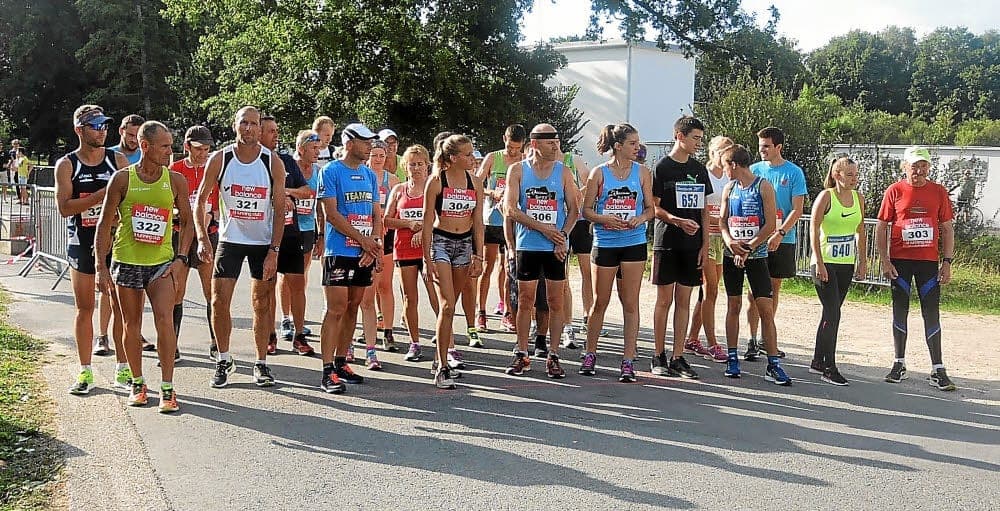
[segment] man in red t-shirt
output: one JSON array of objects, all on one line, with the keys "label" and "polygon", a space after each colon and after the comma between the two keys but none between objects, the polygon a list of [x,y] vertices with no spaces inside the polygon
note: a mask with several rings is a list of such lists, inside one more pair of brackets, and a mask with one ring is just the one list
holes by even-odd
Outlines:
[{"label": "man in red t-shirt", "polygon": [[[205,167],[211,148],[214,143],[210,130],[203,126],[193,126],[186,131],[183,147],[188,156],[172,163],[170,169],[183,175],[187,181],[189,193],[189,201],[193,210],[200,185],[205,173]],[[173,314],[175,334],[179,336],[188,272],[193,268],[198,271],[206,304],[209,329],[211,340],[210,353],[217,353],[214,331],[211,324],[212,313],[211,308],[211,287],[212,265],[202,263],[197,253],[197,243],[193,243],[187,255],[179,255],[185,264],[174,276],[178,284]],[[218,225],[215,219],[218,213],[218,192],[216,188],[208,199],[208,219],[210,240],[214,251],[218,241]],[[175,236],[175,254],[177,251],[176,241],[179,237]]]},{"label": "man in red t-shirt", "polygon": [[[889,186],[886,191],[879,211],[875,237],[883,275],[891,281],[893,309],[893,334],[896,360],[885,380],[895,384],[906,378],[905,350],[907,337],[907,321],[910,299],[911,286],[914,281],[918,292],[932,366],[929,384],[948,391],[957,389],[947,375],[942,361],[941,328],[939,316],[940,288],[951,280],[951,267],[954,250],[954,232],[952,207],[947,190],[941,185],[929,180],[930,164],[930,152],[924,147],[910,147],[904,152],[903,163],[905,178]],[[939,244],[943,253],[942,264],[938,264]]]}]

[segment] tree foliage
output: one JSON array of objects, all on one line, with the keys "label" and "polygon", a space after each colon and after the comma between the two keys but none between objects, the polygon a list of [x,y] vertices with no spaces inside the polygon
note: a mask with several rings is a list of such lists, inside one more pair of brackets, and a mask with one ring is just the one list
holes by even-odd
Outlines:
[{"label": "tree foliage", "polygon": [[944,27],[933,31],[920,41],[912,78],[912,84],[909,96],[914,114],[927,120],[945,108],[953,110],[959,120],[981,117],[995,119],[1000,117],[1000,33],[991,31],[979,36],[973,34],[963,27],[953,28]]}]

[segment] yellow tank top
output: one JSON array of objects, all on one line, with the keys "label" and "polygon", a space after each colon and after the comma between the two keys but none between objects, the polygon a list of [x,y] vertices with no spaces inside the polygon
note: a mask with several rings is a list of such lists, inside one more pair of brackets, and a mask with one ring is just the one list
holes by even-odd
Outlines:
[{"label": "yellow tank top", "polygon": [[852,191],[853,203],[852,207],[845,207],[840,201],[835,189],[830,189],[830,209],[823,218],[820,228],[820,245],[824,262],[836,264],[854,264],[856,259],[856,250],[857,246],[856,233],[858,227],[863,221],[859,199],[857,191]]},{"label": "yellow tank top", "polygon": [[164,166],[159,177],[154,183],[145,183],[139,178],[136,166],[134,165],[122,170],[128,174],[128,189],[118,208],[118,212],[121,219],[113,245],[113,260],[123,263],[144,266],[154,266],[171,261],[174,256],[172,244],[172,222],[174,195],[170,180],[170,171]]}]

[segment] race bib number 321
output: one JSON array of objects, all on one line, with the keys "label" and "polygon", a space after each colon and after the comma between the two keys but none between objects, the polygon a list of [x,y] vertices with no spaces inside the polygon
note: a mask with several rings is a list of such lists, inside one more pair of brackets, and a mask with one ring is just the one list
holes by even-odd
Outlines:
[{"label": "race bib number 321", "polygon": [[264,186],[249,186],[233,184],[229,193],[232,195],[233,199],[230,215],[233,219],[246,220],[264,220],[266,208],[270,207],[269,198],[268,196],[269,192],[268,188]]}]

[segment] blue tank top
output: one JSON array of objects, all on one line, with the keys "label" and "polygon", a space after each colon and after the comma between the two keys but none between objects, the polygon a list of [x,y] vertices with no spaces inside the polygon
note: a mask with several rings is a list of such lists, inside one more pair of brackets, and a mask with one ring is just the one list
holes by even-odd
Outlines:
[{"label": "blue tank top", "polygon": [[[612,214],[627,221],[641,214],[644,207],[644,196],[641,184],[640,167],[639,162],[633,162],[628,176],[623,180],[619,180],[605,163],[601,168],[603,179],[603,186],[595,205],[595,213],[600,214]],[[646,224],[640,225],[633,229],[619,230],[611,230],[598,223],[594,223],[594,246],[602,248],[616,248],[627,247],[646,243]]]},{"label": "blue tank top", "polygon": [[[538,178],[527,160],[521,161],[522,171],[518,201],[519,209],[540,223],[555,225],[557,229],[563,230],[566,214],[565,192],[562,180],[563,166],[561,162],[556,162],[548,178],[543,180]],[[521,251],[543,251],[550,252],[554,250],[554,243],[539,232],[518,223],[516,227],[516,250]]]},{"label": "blue tank top", "polygon": [[316,227],[315,215],[316,199],[316,193],[318,188],[320,168],[317,164],[312,164],[312,175],[306,181],[313,193],[311,198],[307,199],[298,199],[294,201],[296,209],[298,226],[300,231],[314,231]]},{"label": "blue tank top", "polygon": [[[374,202],[380,200],[378,181],[373,171],[363,163],[356,169],[349,168],[339,159],[325,165],[320,175],[318,194],[319,199],[332,197],[337,199],[337,210],[356,229],[366,236],[373,236],[373,224]],[[324,255],[331,256],[361,257],[361,249],[359,244],[342,233],[335,230],[330,223],[326,221],[325,230],[326,235]]]},{"label": "blue tank top", "polygon": [[[748,241],[757,235],[766,222],[763,207],[762,195],[760,189],[762,178],[757,176],[752,183],[746,188],[741,187],[738,180],[733,180],[733,187],[727,200],[729,210],[728,225],[732,238],[739,241]],[[763,243],[750,254],[749,259],[767,258],[767,244]],[[734,257],[728,245],[725,249],[725,256]]]}]

